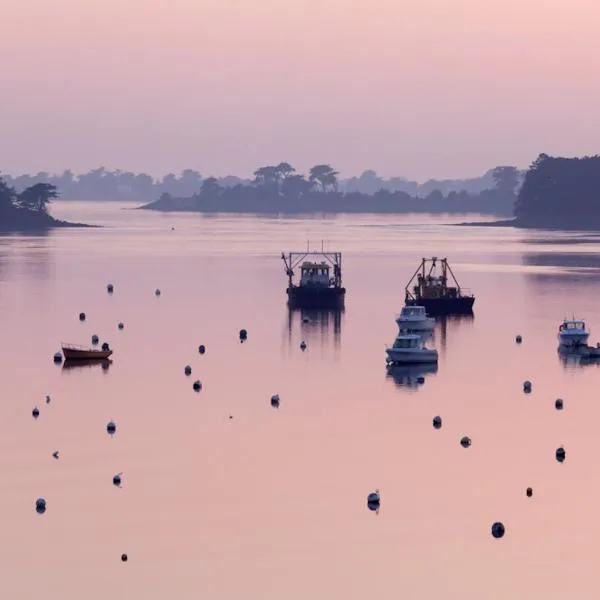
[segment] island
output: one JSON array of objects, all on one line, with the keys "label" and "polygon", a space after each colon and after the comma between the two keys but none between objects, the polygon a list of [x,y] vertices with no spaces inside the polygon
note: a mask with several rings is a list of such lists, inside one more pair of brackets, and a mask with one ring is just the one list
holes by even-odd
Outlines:
[{"label": "island", "polygon": [[526,172],[514,207],[513,218],[508,220],[472,223],[461,223],[460,225],[496,227],[513,227],[527,229],[566,230],[600,230],[600,155],[566,158],[568,157],[554,157],[541,153]]},{"label": "island", "polygon": [[279,214],[397,213],[419,213],[458,214],[475,213],[502,216],[512,215],[516,198],[515,189],[519,182],[520,172],[514,167],[499,167],[493,170],[493,186],[478,193],[470,193],[464,190],[448,192],[445,197],[439,189],[434,189],[425,197],[410,196],[406,191],[383,189],[370,193],[355,191],[339,191],[337,173],[330,165],[323,164],[312,167],[307,176],[299,173],[288,163],[283,162],[275,166],[267,166],[256,169],[253,181],[224,187],[214,176],[204,179],[198,192],[186,197],[178,197],[165,192],[156,200],[137,208],[145,210],[172,212]]},{"label": "island", "polygon": [[40,232],[55,228],[76,227],[93,227],[95,226],[61,221],[51,216],[48,211],[48,206],[52,200],[58,197],[58,191],[54,185],[46,183],[37,183],[18,193],[14,187],[8,185],[4,179],[0,177],[0,232]]}]

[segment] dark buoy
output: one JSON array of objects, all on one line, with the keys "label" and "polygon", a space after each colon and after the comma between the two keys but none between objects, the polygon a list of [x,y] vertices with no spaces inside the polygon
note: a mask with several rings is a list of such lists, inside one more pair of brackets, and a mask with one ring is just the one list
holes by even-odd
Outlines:
[{"label": "dark buoy", "polygon": [[184,372],[186,376],[187,376],[191,375],[192,371],[192,369],[190,365],[186,365],[184,369]]},{"label": "dark buoy", "polygon": [[499,539],[503,537],[505,533],[505,526],[500,522],[495,522],[492,526],[491,531],[494,538]]},{"label": "dark buoy", "polygon": [[121,486],[122,481],[121,477],[122,473],[117,473],[119,474],[114,475],[112,481],[114,486],[119,487]]},{"label": "dark buoy", "polygon": [[522,342],[522,337],[521,335],[517,335],[516,338],[516,342],[517,344],[521,344]]},{"label": "dark buoy", "polygon": [[56,352],[53,357],[53,360],[55,364],[59,364],[62,363],[63,360],[62,353],[58,352]]},{"label": "dark buoy", "polygon": [[52,454],[53,458],[58,460],[59,458],[59,451],[54,451]]},{"label": "dark buoy", "polygon": [[106,342],[105,341],[102,345],[102,351],[107,352],[110,350],[109,344]]},{"label": "dark buoy", "polygon": [[435,416],[433,419],[433,427],[436,429],[440,429],[442,425],[442,420],[440,416]]},{"label": "dark buoy", "polygon": [[202,388],[202,382],[201,384],[200,380],[196,380],[195,382],[194,380],[193,387],[194,391],[199,392]]},{"label": "dark buoy", "polygon": [[79,320],[83,322],[86,318],[86,314],[83,312],[82,311],[79,315]]},{"label": "dark buoy", "polygon": [[91,341],[93,345],[97,345],[99,342],[99,338],[96,334],[92,335]]},{"label": "dark buoy", "polygon": [[530,393],[532,389],[532,383],[528,380],[523,383],[523,389],[525,393]]},{"label": "dark buoy", "polygon": [[37,419],[39,417],[40,413],[38,407],[34,407],[34,408],[32,411],[32,415],[34,419]]},{"label": "dark buoy", "polygon": [[121,322],[118,323],[118,328],[119,330],[123,330],[124,328],[124,324]]},{"label": "dark buoy", "polygon": [[106,429],[107,433],[112,436],[113,435],[116,433],[116,425],[112,420],[107,424]]},{"label": "dark buoy", "polygon": [[555,404],[556,411],[557,410],[562,410],[563,408],[563,400],[561,399],[556,399]]},{"label": "dark buoy", "polygon": [[378,511],[380,507],[381,500],[379,491],[378,489],[369,494],[367,498],[367,507],[372,511]]},{"label": "dark buoy", "polygon": [[557,449],[555,454],[556,458],[557,461],[561,463],[566,459],[566,453],[563,447],[562,446]]},{"label": "dark buoy", "polygon": [[271,405],[276,408],[278,408],[280,403],[280,399],[278,394],[276,394],[271,397]]},{"label": "dark buoy", "polygon": [[121,555],[121,561],[123,562],[127,562],[128,560],[128,555],[124,553],[124,554]]},{"label": "dark buoy", "polygon": [[46,398],[46,404],[49,404],[51,402],[51,398],[50,395],[47,395]]},{"label": "dark buoy", "polygon": [[302,341],[300,345],[300,349],[303,351],[305,351],[307,347],[307,343],[306,345],[305,341]]},{"label": "dark buoy", "polygon": [[200,345],[199,348],[199,352],[200,354],[204,354],[206,350],[205,346],[204,345]]},{"label": "dark buoy", "polygon": [[36,501],[35,506],[36,512],[41,515],[45,513],[46,511],[46,500],[43,498],[38,498]]},{"label": "dark buoy", "polygon": [[157,297],[161,295],[161,293],[160,289],[157,288],[155,291],[155,296],[157,296]]},{"label": "dark buoy", "polygon": [[465,436],[461,438],[460,443],[463,448],[467,448],[471,446],[472,441],[471,440],[468,436]]},{"label": "dark buoy", "polygon": [[107,286],[107,290],[109,294],[113,293],[114,289],[114,288],[113,284],[108,284]]},{"label": "dark buoy", "polygon": [[532,497],[533,493],[533,491],[531,487],[528,487],[526,490],[526,496],[528,497]]},{"label": "dark buoy", "polygon": [[245,329],[241,329],[239,333],[239,338],[242,342],[246,340],[247,338],[247,332]]}]

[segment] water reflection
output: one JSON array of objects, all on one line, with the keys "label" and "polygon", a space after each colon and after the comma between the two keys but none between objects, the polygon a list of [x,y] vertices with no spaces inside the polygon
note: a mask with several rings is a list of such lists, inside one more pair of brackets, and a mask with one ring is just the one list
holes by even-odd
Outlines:
[{"label": "water reflection", "polygon": [[386,367],[387,372],[386,377],[393,380],[397,387],[403,388],[416,389],[425,382],[425,375],[435,375],[438,370],[438,364],[424,364],[420,365],[390,365]]},{"label": "water reflection", "polygon": [[586,356],[585,354],[572,351],[559,350],[557,354],[565,370],[575,370],[581,367],[593,365],[600,366],[600,357],[594,357]]},{"label": "water reflection", "polygon": [[293,309],[288,307],[287,324],[288,343],[300,344],[301,341],[305,341],[310,349],[311,343],[319,344],[322,346],[329,346],[332,340],[335,348],[339,348],[341,341],[341,331],[345,309],[335,310]]},{"label": "water reflection", "polygon": [[88,368],[100,367],[105,371],[109,369],[113,362],[111,359],[80,359],[76,360],[68,359],[63,362],[62,371],[69,371],[74,369],[83,368]]},{"label": "water reflection", "polygon": [[51,246],[49,242],[52,230],[40,232],[15,232],[8,234],[0,234],[0,264],[6,268],[0,271],[0,279],[7,279],[7,275],[12,271],[11,267],[20,266],[23,273],[27,278],[38,279],[48,279],[53,273],[54,260],[49,250]]},{"label": "water reflection", "polygon": [[522,264],[529,267],[541,267],[541,272],[528,273],[527,280],[534,283],[550,284],[562,283],[595,284],[600,283],[600,252],[589,252],[585,253],[579,252],[557,252],[549,250],[548,252],[540,253],[527,252],[522,255]]},{"label": "water reflection", "polygon": [[448,331],[454,331],[461,327],[465,327],[467,326],[472,327],[474,320],[474,314],[467,314],[463,315],[450,315],[436,318],[436,329],[439,330],[439,335],[441,352],[445,354],[446,348]]}]

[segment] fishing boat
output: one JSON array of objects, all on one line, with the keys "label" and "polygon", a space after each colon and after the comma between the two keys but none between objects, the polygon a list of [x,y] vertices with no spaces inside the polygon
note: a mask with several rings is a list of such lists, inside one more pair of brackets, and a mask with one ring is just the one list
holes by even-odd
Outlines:
[{"label": "fishing boat", "polygon": [[[310,309],[340,309],[344,307],[346,290],[342,285],[342,252],[325,252],[322,248],[321,252],[296,252],[282,253],[281,257],[284,262],[286,274],[288,278],[287,292],[289,308]],[[293,283],[296,269],[300,269],[300,279],[298,283]]]},{"label": "fishing boat", "polygon": [[108,359],[113,353],[113,352],[107,343],[102,344],[102,349],[97,349],[73,344],[63,343],[62,346],[62,350],[65,360],[71,361],[78,360],[83,360],[87,361],[94,360],[101,360]]},{"label": "fishing boat", "polygon": [[565,319],[559,327],[557,336],[559,341],[559,347],[566,349],[573,349],[585,346],[589,337],[590,333],[586,328],[585,320]]},{"label": "fishing boat", "polygon": [[427,315],[425,307],[415,305],[403,306],[399,316],[397,317],[396,322],[400,331],[411,331],[428,332],[433,330],[435,326],[435,319]]},{"label": "fishing boat", "polygon": [[467,289],[461,288],[450,267],[446,258],[440,259],[434,257],[429,259],[423,258],[418,268],[408,283],[405,289],[405,305],[410,306],[423,306],[430,317],[457,314],[472,314],[475,298]]},{"label": "fishing boat", "polygon": [[387,359],[386,361],[388,365],[429,364],[437,364],[438,360],[438,352],[434,349],[427,348],[421,336],[416,334],[399,334],[396,338],[393,345],[386,349]]}]

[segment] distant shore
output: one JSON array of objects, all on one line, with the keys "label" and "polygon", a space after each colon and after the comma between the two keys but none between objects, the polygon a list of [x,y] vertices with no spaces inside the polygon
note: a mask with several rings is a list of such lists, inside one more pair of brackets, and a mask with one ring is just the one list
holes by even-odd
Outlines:
[{"label": "distant shore", "polygon": [[582,223],[581,222],[573,223],[564,222],[558,223],[548,223],[541,222],[537,223],[527,222],[523,222],[516,218],[512,219],[495,221],[475,222],[466,222],[453,224],[454,226],[477,227],[495,227],[502,228],[511,227],[519,229],[525,229],[530,230],[534,229],[552,231],[600,231],[600,223],[593,220]]},{"label": "distant shore", "polygon": [[8,214],[0,215],[0,233],[19,233],[24,232],[28,233],[43,232],[53,229],[72,228],[97,228],[103,226],[78,223],[73,223],[57,219],[46,213],[20,209],[16,209]]}]

